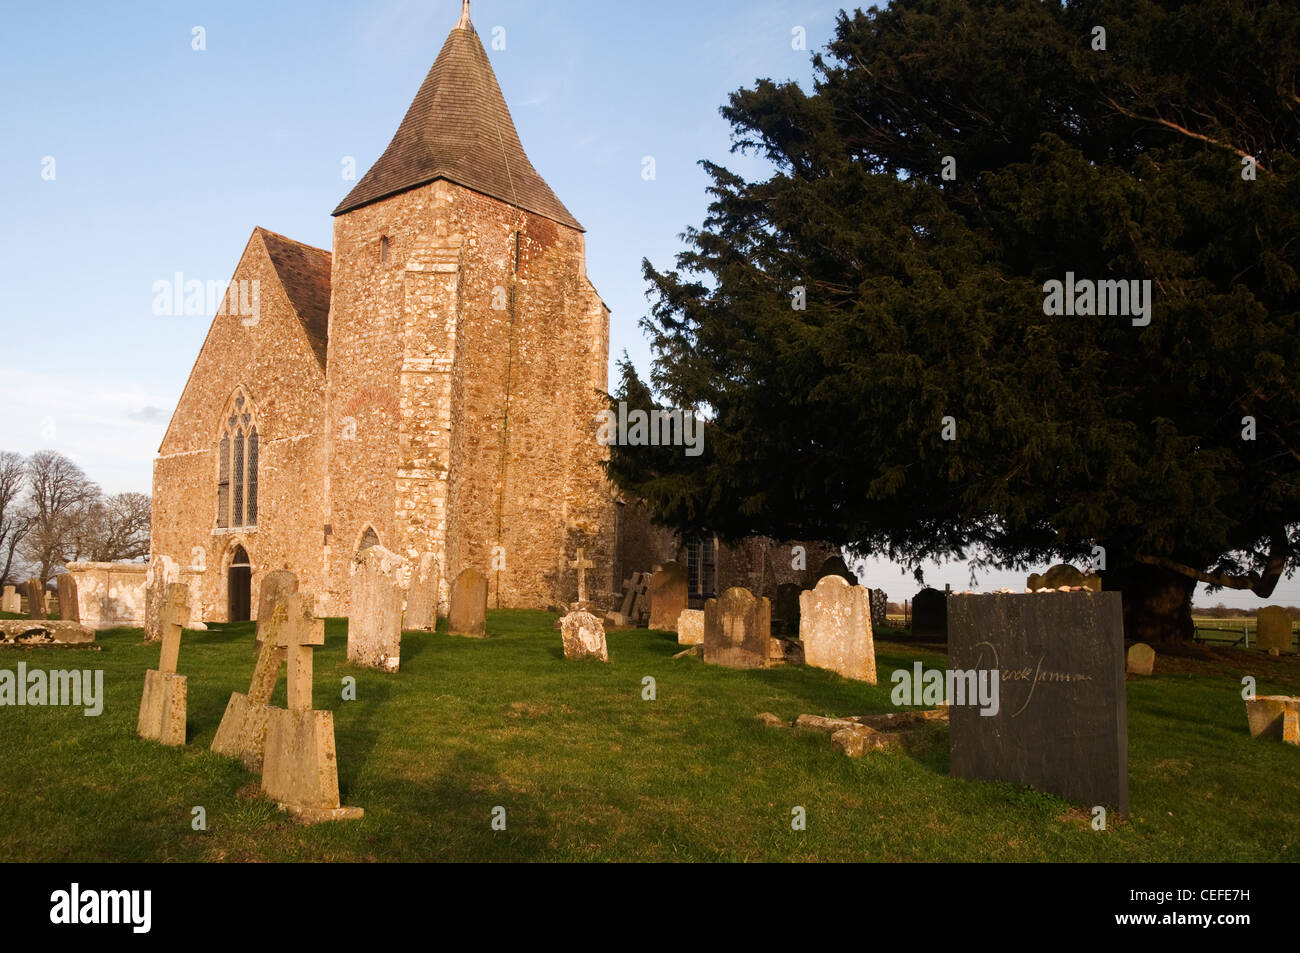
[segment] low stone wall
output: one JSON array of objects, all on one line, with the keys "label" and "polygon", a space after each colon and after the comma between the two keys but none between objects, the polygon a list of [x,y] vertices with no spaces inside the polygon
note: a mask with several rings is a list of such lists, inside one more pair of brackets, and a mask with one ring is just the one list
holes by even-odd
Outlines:
[{"label": "low stone wall", "polygon": [[66,567],[76,583],[79,621],[85,627],[96,630],[120,627],[142,627],[145,620],[145,578],[148,567],[145,563],[70,563]]}]

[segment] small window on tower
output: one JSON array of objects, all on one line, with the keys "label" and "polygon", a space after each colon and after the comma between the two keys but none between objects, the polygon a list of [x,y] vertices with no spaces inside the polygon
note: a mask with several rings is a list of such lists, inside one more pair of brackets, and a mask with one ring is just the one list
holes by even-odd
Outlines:
[{"label": "small window on tower", "polygon": [[389,246],[390,244],[388,236],[382,236],[380,242],[380,259],[382,263],[387,263],[389,259]]}]

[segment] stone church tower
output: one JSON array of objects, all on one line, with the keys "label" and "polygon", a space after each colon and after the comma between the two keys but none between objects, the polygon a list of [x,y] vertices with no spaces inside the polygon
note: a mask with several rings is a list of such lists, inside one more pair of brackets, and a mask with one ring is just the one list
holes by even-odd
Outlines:
[{"label": "stone church tower", "polygon": [[153,550],[186,566],[202,550],[204,567],[188,570],[207,619],[241,617],[264,572],[289,567],[322,599],[320,614],[345,615],[357,553],[376,542],[414,561],[432,551],[442,568],[444,599],[450,579],[471,566],[489,577],[491,606],[543,608],[573,600],[577,587],[567,563],[581,546],[598,567],[588,583],[594,597],[608,602],[615,588],[615,505],[600,464],[607,452],[596,440],[596,416],[607,388],[609,312],[586,276],[584,230],[529,163],[466,4],[388,148],[334,212],[333,255],[257,229],[234,277],[262,279],[259,318],[251,323],[233,300],[217,314],[155,463]]}]

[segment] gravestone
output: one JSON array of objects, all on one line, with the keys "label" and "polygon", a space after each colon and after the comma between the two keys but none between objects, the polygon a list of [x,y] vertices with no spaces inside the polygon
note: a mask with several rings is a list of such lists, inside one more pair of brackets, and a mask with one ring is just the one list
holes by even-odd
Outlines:
[{"label": "gravestone", "polygon": [[263,623],[263,639],[247,694],[232,693],[211,746],[212,752],[240,759],[250,771],[260,772],[263,764],[267,726],[270,715],[270,703],[282,666],[285,662],[290,635],[288,598],[295,593],[281,591],[280,595],[265,612],[259,622]]},{"label": "gravestone", "polygon": [[258,615],[256,627],[255,646],[259,649],[263,643],[266,623],[270,618],[275,605],[285,596],[298,591],[298,579],[294,573],[286,569],[268,572],[261,580],[258,603]]},{"label": "gravestone", "polygon": [[1251,737],[1300,744],[1297,723],[1300,719],[1300,697],[1284,696],[1260,696],[1246,701],[1248,724]]},{"label": "gravestone", "polygon": [[669,561],[651,577],[649,588],[650,611],[649,628],[659,630],[674,631],[679,616],[688,606],[688,582],[686,569],[674,561]]},{"label": "gravestone", "polygon": [[768,666],[771,637],[771,604],[768,598],[755,598],[746,588],[734,587],[726,590],[717,598],[707,600],[704,610],[705,622],[704,630],[703,657],[705,662],[733,668],[763,668]]},{"label": "gravestone", "polygon": [[71,573],[66,572],[57,576],[58,608],[59,619],[63,621],[80,622],[77,588],[75,580]]},{"label": "gravestone", "polygon": [[0,598],[0,611],[15,613],[21,612],[21,598],[15,586],[11,585],[7,585],[3,587],[3,594]]},{"label": "gravestone", "polygon": [[403,604],[403,575],[408,565],[404,558],[380,545],[374,545],[364,551],[353,570],[348,625],[347,658],[349,663],[386,672],[399,671]]},{"label": "gravestone", "polygon": [[467,568],[457,576],[451,588],[450,603],[448,619],[450,634],[474,637],[486,637],[485,623],[488,597],[488,579],[473,568]]},{"label": "gravestone", "polygon": [[799,585],[792,583],[783,583],[777,586],[772,606],[773,624],[774,631],[786,636],[798,637],[800,623],[800,595],[804,591]]},{"label": "gravestone", "polygon": [[1130,647],[1127,653],[1127,671],[1132,674],[1146,676],[1152,675],[1156,654],[1153,648],[1148,644],[1139,642]]},{"label": "gravestone", "polygon": [[1260,608],[1257,613],[1257,647],[1272,654],[1288,654],[1292,652],[1292,620],[1286,609],[1280,606],[1273,605]]},{"label": "gravestone", "polygon": [[621,614],[634,624],[638,624],[647,618],[649,611],[649,601],[648,590],[651,577],[649,573],[634,572],[630,578],[623,582],[624,596],[619,610]]},{"label": "gravestone", "polygon": [[161,631],[161,650],[158,670],[147,670],[138,716],[137,733],[141,738],[158,741],[166,745],[184,745],[186,738],[187,695],[187,677],[176,673],[183,626],[189,619],[189,587],[178,583],[167,586],[166,598],[159,612],[159,624]]},{"label": "gravestone", "polygon": [[1129,813],[1123,620],[1120,592],[1083,592],[1040,594],[954,594],[948,602],[949,664],[953,671],[996,670],[1000,673],[997,713],[987,716],[974,704],[950,704],[950,769],[952,776],[1029,785],[1088,807],[1102,805]]},{"label": "gravestone", "polygon": [[704,611],[687,609],[680,614],[676,624],[676,629],[678,636],[678,645],[702,645],[704,640]]},{"label": "gravestone", "polygon": [[29,619],[44,620],[46,616],[44,602],[44,594],[42,586],[38,579],[30,578],[26,584],[28,615]]},{"label": "gravestone", "polygon": [[146,574],[145,615],[145,641],[159,641],[162,637],[161,611],[166,599],[167,585],[179,582],[179,566],[168,555],[156,554],[152,559]]},{"label": "gravestone", "polygon": [[923,589],[913,598],[912,611],[912,630],[914,634],[946,637],[948,633],[948,620],[947,597],[945,593],[928,587]]},{"label": "gravestone", "polygon": [[1059,564],[1052,567],[1042,574],[1032,574],[1027,578],[1026,587],[1035,592],[1041,588],[1058,589],[1062,587],[1084,587],[1096,592],[1102,591],[1102,582],[1100,576],[1093,574],[1085,574],[1069,564]]},{"label": "gravestone", "polygon": [[402,627],[407,630],[434,631],[437,624],[440,577],[440,567],[435,553],[426,551],[422,554],[412,573],[411,585],[407,594],[405,615]]},{"label": "gravestone", "polygon": [[585,557],[583,547],[578,547],[575,558],[568,563],[569,567],[575,570],[577,574],[577,600],[570,608],[575,611],[586,611],[592,607],[588,600],[585,575],[587,570],[594,568],[594,563]]},{"label": "gravestone", "polygon": [[850,584],[839,575],[827,575],[820,580],[815,589],[803,592],[800,597],[800,639],[803,644],[805,664],[836,672],[845,677],[874,684],[877,680],[869,593],[864,587]]},{"label": "gravestone", "polygon": [[365,812],[361,808],[340,806],[333,712],[312,709],[313,649],[324,644],[323,620],[312,617],[314,601],[309,595],[299,592],[286,595],[282,602],[284,622],[277,632],[276,641],[284,652],[287,672],[287,703],[284,709],[270,707],[268,713],[261,788],[282,808],[306,823],[361,818]]},{"label": "gravestone", "polygon": [[888,625],[888,597],[885,591],[881,589],[869,589],[871,619],[873,630],[873,634]]},{"label": "gravestone", "polygon": [[574,610],[560,619],[562,634],[564,657],[571,660],[592,658],[602,662],[608,662],[609,658],[603,622],[596,616],[583,610]]},{"label": "gravestone", "polygon": [[812,590],[820,580],[829,575],[839,576],[851,585],[858,585],[858,580],[856,575],[847,565],[842,556],[836,554],[826,558],[818,569],[805,574],[803,589]]}]

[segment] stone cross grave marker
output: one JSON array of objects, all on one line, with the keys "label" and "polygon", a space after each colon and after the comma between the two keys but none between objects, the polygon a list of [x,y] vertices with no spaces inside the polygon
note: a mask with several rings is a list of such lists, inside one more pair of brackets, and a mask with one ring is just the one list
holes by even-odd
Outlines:
[{"label": "stone cross grave marker", "polygon": [[189,619],[190,608],[188,587],[177,582],[168,585],[159,615],[162,642],[158,669],[147,671],[138,717],[137,732],[140,737],[161,742],[167,745],[181,745],[185,744],[187,707],[187,678],[176,673],[183,626]]},{"label": "stone cross grave marker", "polygon": [[232,694],[211,746],[212,752],[239,758],[250,771],[262,771],[266,734],[272,696],[282,667],[286,660],[290,634],[286,598],[293,593],[281,591],[266,613],[264,635],[247,695],[238,692]]},{"label": "stone cross grave marker", "polygon": [[313,600],[306,594],[299,592],[286,595],[282,602],[284,620],[276,634],[287,661],[287,708],[269,708],[261,788],[285,810],[310,823],[329,820],[357,819],[363,816],[362,808],[340,806],[332,712],[312,709],[313,650],[324,643],[324,621],[312,615]]},{"label": "stone cross grave marker", "polygon": [[260,648],[264,640],[264,632],[274,610],[274,606],[286,595],[297,591],[299,583],[296,574],[286,569],[270,571],[262,578],[259,590],[258,611],[255,640],[256,647]]},{"label": "stone cross grave marker", "polygon": [[626,617],[634,623],[642,621],[648,614],[648,593],[650,573],[634,572],[631,578],[624,581],[623,585],[625,594],[620,611],[622,615]]},{"label": "stone cross grave marker", "polygon": [[575,559],[569,562],[569,567],[577,570],[578,584],[578,600],[572,608],[579,609],[585,609],[588,605],[585,576],[586,570],[594,568],[594,563],[584,557],[584,549],[580,546],[577,550]]}]

